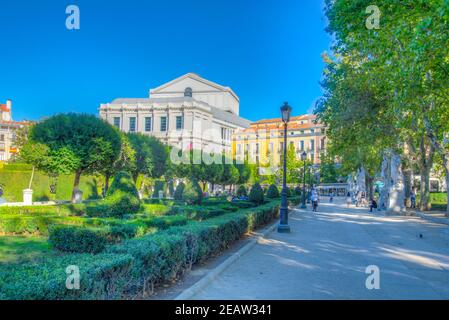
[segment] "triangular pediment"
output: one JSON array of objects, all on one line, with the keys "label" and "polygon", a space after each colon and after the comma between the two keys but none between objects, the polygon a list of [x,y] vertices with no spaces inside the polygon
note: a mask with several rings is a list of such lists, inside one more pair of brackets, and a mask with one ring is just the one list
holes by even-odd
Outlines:
[{"label": "triangular pediment", "polygon": [[194,92],[198,93],[205,92],[230,92],[238,101],[238,98],[233,91],[229,87],[225,87],[203,78],[194,73],[189,73],[182,76],[160,86],[156,88],[150,90],[150,95],[157,94],[180,93],[184,92],[186,88],[191,88]]}]

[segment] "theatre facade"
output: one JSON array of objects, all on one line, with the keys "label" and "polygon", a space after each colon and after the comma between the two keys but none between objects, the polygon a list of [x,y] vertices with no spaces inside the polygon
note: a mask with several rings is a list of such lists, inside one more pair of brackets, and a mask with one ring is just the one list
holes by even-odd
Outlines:
[{"label": "theatre facade", "polygon": [[232,147],[232,139],[234,132],[248,128],[251,122],[239,116],[239,98],[230,87],[220,85],[191,73],[182,76],[149,91],[148,98],[118,98],[109,103],[101,104],[99,110],[100,117],[124,132],[139,133],[156,137],[165,143],[183,150],[202,150],[213,153],[231,153]]}]

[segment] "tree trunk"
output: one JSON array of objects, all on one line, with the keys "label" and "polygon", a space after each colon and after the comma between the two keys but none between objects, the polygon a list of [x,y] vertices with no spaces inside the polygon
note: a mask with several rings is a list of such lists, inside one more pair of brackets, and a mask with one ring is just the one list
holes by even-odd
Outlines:
[{"label": "tree trunk", "polygon": [[411,201],[412,177],[412,173],[410,168],[404,168],[404,173],[405,193],[405,204],[406,208],[411,208]]},{"label": "tree trunk", "polygon": [[107,191],[108,193],[110,178],[110,174],[105,174],[105,184],[104,188],[103,197],[106,197]]},{"label": "tree trunk", "polygon": [[213,194],[215,186],[215,185],[213,182],[211,185],[211,191]]},{"label": "tree trunk", "polygon": [[430,178],[430,169],[427,167],[422,167],[421,170],[420,196],[420,200],[419,209],[422,211],[426,211],[430,209]]},{"label": "tree trunk", "polygon": [[369,175],[367,173],[365,178],[366,186],[366,198],[369,202],[369,200],[374,198],[374,187],[373,183],[374,179]]},{"label": "tree trunk", "polygon": [[443,157],[442,155],[443,164],[445,168],[446,178],[445,176],[446,185],[447,203],[446,212],[446,216],[449,217],[449,161],[448,157],[444,155]]},{"label": "tree trunk", "polygon": [[80,171],[76,171],[75,176],[73,188],[71,202],[74,203],[75,203],[76,198],[75,200],[76,189],[77,191],[80,183],[80,180],[82,172]]},{"label": "tree trunk", "polygon": [[431,205],[430,200],[430,172],[432,168],[435,149],[431,143],[428,147],[427,145],[425,137],[423,137],[420,144],[420,173],[421,177],[420,196],[420,201],[419,208],[421,211],[425,211],[430,210]]}]

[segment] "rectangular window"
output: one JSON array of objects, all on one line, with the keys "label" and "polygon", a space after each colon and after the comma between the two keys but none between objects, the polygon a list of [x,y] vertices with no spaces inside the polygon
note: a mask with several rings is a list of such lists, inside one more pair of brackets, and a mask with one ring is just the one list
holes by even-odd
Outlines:
[{"label": "rectangular window", "polygon": [[304,141],[300,141],[300,150],[303,151],[304,151]]},{"label": "rectangular window", "polygon": [[148,132],[152,131],[152,117],[145,117],[145,131]]},{"label": "rectangular window", "polygon": [[314,140],[310,140],[310,149],[313,151],[315,148],[315,141]]},{"label": "rectangular window", "polygon": [[258,154],[259,154],[260,150],[259,149],[259,143],[256,143],[256,147],[255,150],[256,148],[255,153]]},{"label": "rectangular window", "polygon": [[273,143],[270,143],[269,146],[269,152],[272,153],[273,151]]},{"label": "rectangular window", "polygon": [[176,116],[176,130],[182,130],[183,128],[183,116]]},{"label": "rectangular window", "polygon": [[161,117],[160,120],[161,120],[160,123],[160,131],[164,132],[167,131],[167,117]]},{"label": "rectangular window", "polygon": [[237,154],[240,154],[241,152],[241,144],[237,144]]},{"label": "rectangular window", "polygon": [[5,141],[5,138],[3,134],[1,134],[0,137],[0,141],[3,141],[1,142]]},{"label": "rectangular window", "polygon": [[136,119],[135,117],[131,117],[130,119],[129,117],[129,131],[131,132],[135,132],[136,130]]},{"label": "rectangular window", "polygon": [[113,121],[114,126],[117,126],[115,127],[120,128],[120,117],[115,117],[114,116]]}]

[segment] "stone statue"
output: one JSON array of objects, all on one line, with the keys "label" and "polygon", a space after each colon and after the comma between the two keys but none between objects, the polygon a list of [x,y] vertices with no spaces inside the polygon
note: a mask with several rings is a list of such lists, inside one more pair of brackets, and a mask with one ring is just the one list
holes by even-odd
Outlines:
[{"label": "stone statue", "polygon": [[400,156],[391,150],[387,150],[384,154],[382,163],[381,172],[382,180],[384,185],[380,191],[379,208],[390,212],[399,213],[405,211],[405,189],[404,176],[402,170],[402,164]]}]

